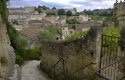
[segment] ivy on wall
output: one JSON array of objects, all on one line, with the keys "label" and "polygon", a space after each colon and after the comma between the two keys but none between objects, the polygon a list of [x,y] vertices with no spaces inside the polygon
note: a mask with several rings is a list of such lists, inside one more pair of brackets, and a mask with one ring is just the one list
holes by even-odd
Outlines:
[{"label": "ivy on wall", "polygon": [[10,1],[8,0],[0,0],[0,13],[3,20],[6,21],[8,20],[8,15],[7,13],[8,9],[7,11],[7,6],[6,2]]}]

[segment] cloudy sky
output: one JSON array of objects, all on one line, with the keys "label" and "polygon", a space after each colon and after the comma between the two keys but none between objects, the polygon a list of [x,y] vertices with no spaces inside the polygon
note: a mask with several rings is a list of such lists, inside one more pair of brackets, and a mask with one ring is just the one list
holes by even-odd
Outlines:
[{"label": "cloudy sky", "polygon": [[85,9],[92,9],[90,10],[102,8],[103,9],[108,8],[112,8],[115,1],[116,0],[10,0],[10,7],[19,7],[23,6],[21,7],[26,6],[32,6],[45,5],[51,8],[54,7],[59,8],[63,8],[70,9],[74,7],[76,7],[78,11],[83,11]]}]

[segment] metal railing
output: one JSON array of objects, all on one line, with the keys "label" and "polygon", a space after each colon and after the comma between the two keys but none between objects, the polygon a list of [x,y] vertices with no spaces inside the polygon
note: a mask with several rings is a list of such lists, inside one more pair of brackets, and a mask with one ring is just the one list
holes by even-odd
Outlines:
[{"label": "metal railing", "polygon": [[[56,76],[56,72],[55,72],[57,64],[62,61],[63,61],[63,65],[62,63],[63,67],[63,71],[58,75],[59,77],[62,73],[63,74],[65,78],[65,64],[66,60],[62,57],[58,60],[60,61],[57,61],[57,63],[53,65],[49,71],[50,71],[50,74],[51,78],[55,80]],[[55,76],[52,76],[51,71],[52,73],[52,69],[54,69],[54,74],[53,75]]]},{"label": "metal railing", "polygon": [[[87,57],[88,54],[84,54],[82,55],[81,55],[73,59],[67,60],[61,57],[59,60],[60,61],[56,61],[58,62],[56,63],[51,67],[50,72],[51,73],[52,69],[54,69],[53,72],[54,70],[53,74],[55,76],[52,76],[52,73],[51,76],[51,78],[55,80],[57,77],[62,75],[63,73],[63,78],[61,79],[66,80],[68,79],[78,72],[93,64],[96,64],[92,62],[87,64],[88,65],[85,65],[82,67],[69,74],[66,73],[66,70],[69,71],[65,68],[67,67],[66,64],[70,63],[68,62],[73,62],[73,61],[83,57],[83,56],[86,57]],[[59,74],[57,76],[56,71],[56,67],[62,60],[63,62],[62,67],[63,65],[63,71]],[[90,58],[87,59],[92,60]]]},{"label": "metal railing", "polygon": [[[121,62],[121,61],[125,60],[125,58],[123,58],[121,59],[116,61],[106,66],[95,71],[95,75],[96,74],[100,77],[106,80],[116,80],[116,76],[117,77],[115,72],[114,75],[113,74],[109,75],[109,72],[107,77],[106,75],[102,73],[103,70],[108,69],[108,68],[114,66],[112,65],[116,65],[116,64]],[[120,79],[121,80],[125,78],[125,77],[125,76]],[[115,78],[110,77],[112,76]],[[112,73],[111,71],[110,73]],[[113,70],[112,69],[112,71],[113,71]]]},{"label": "metal railing", "polygon": [[82,70],[91,65],[94,64],[93,62],[89,64],[84,66],[84,67],[81,68],[75,71],[71,74],[65,77],[64,80],[68,79],[69,78],[75,74],[76,73],[80,71],[81,70]]}]

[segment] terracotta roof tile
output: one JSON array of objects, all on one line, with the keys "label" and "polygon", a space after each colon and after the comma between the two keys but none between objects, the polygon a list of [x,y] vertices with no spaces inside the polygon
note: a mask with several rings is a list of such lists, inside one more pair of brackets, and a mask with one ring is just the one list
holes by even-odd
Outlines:
[{"label": "terracotta roof tile", "polygon": [[23,29],[19,31],[19,33],[26,37],[27,37],[33,40],[34,38],[38,36],[39,32],[40,31],[36,29],[38,28],[30,27],[25,27],[27,28],[23,28]]}]

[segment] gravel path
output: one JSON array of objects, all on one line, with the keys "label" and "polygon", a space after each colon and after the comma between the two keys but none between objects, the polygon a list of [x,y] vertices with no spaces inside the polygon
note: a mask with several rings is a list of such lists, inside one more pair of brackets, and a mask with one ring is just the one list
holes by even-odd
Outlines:
[{"label": "gravel path", "polygon": [[40,61],[32,60],[33,61],[29,61],[24,65],[22,66],[21,71],[21,80],[52,80],[48,78],[45,74],[45,73],[40,71],[37,67],[40,63]]}]

